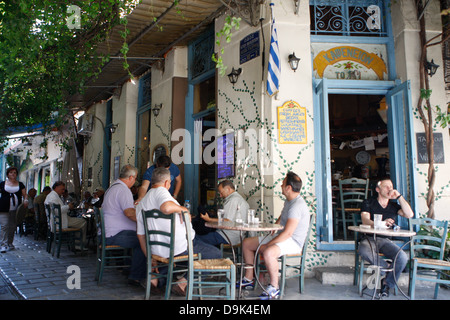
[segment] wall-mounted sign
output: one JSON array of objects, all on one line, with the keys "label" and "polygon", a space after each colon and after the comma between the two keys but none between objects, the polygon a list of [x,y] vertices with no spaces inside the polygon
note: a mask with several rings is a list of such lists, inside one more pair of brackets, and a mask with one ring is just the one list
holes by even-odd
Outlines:
[{"label": "wall-mounted sign", "polygon": [[240,64],[242,64],[259,56],[260,54],[260,48],[259,31],[257,31],[247,36],[240,41]]},{"label": "wall-mounted sign", "polygon": [[[445,163],[444,151],[443,142],[443,137],[442,133],[433,133],[434,139],[434,163]],[[425,133],[416,133],[417,148],[418,158],[418,163],[428,163],[428,155],[426,143]]]},{"label": "wall-mounted sign", "polygon": [[277,108],[278,120],[278,139],[280,144],[307,144],[307,129],[306,108],[302,107],[297,103],[293,101],[289,101],[285,103],[284,102],[283,106]]},{"label": "wall-mounted sign", "polygon": [[345,45],[329,47],[329,44],[314,44],[313,49],[316,54],[314,56],[313,65],[315,76],[319,78],[338,79],[373,80],[387,80],[387,68],[383,58],[387,56],[385,45],[358,45],[358,47]]}]

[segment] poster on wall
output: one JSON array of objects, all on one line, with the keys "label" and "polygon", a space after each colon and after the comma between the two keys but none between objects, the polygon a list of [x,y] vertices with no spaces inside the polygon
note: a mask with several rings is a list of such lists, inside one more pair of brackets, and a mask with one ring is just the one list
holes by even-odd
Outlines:
[{"label": "poster on wall", "polygon": [[353,80],[388,80],[387,66],[384,60],[387,56],[386,45],[380,45],[358,44],[352,45],[338,44],[314,43],[312,46],[314,59],[313,61],[314,77],[319,78]]},{"label": "poster on wall", "polygon": [[297,103],[293,101],[289,101],[285,103],[284,102],[283,106],[277,108],[278,122],[278,140],[280,144],[307,144],[307,135],[306,108],[302,107]]}]

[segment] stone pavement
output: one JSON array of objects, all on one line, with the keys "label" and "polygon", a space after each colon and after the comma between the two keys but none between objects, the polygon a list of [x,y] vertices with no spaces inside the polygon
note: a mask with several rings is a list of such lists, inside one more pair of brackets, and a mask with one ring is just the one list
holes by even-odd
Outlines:
[{"label": "stone pavement", "polygon": [[[36,241],[30,236],[16,236],[14,243],[16,249],[0,255],[0,300],[143,300],[145,292],[143,287],[129,286],[126,275],[115,269],[105,270],[102,283],[98,286],[95,280],[96,254],[91,250],[82,255],[69,252],[66,247],[61,249],[61,257],[57,258],[46,252],[46,242],[42,240]],[[298,293],[297,279],[288,279],[287,284],[286,294],[283,300],[353,300],[366,301],[371,299],[367,296],[360,297],[356,286],[350,285],[325,285],[314,278],[305,280],[305,291],[302,295]],[[418,288],[416,295],[417,300],[433,300],[433,288]],[[441,287],[439,294],[439,300],[450,300],[450,290]],[[71,270],[79,268],[80,280],[78,289],[72,287],[79,282],[73,281],[77,273]],[[406,300],[402,295],[394,296],[392,293],[388,300]],[[152,295],[151,300],[162,300],[162,295]],[[180,304],[184,298],[172,296]],[[258,291],[249,293],[253,295],[259,295]],[[289,303],[282,302],[283,307]]]}]

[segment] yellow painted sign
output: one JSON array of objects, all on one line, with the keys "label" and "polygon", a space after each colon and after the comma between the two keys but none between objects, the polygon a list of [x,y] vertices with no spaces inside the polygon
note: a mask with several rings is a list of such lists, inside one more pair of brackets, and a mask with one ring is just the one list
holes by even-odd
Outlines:
[{"label": "yellow painted sign", "polygon": [[360,48],[349,46],[337,46],[339,47],[334,47],[327,50],[320,51],[314,59],[313,66],[319,77],[322,78],[325,70],[327,67],[343,61],[352,61],[360,64],[369,69],[373,70],[380,80],[384,79],[384,74],[387,73],[386,63],[377,55],[366,51]]},{"label": "yellow painted sign", "polygon": [[285,103],[284,102],[283,106],[277,108],[278,120],[278,139],[280,144],[307,144],[307,129],[306,108],[301,106],[297,103],[293,101],[289,101]]}]

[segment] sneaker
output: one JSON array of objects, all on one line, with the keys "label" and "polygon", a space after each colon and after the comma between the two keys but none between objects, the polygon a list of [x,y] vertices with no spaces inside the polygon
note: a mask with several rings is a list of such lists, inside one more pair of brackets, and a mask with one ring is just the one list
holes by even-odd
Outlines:
[{"label": "sneaker", "polygon": [[380,297],[389,297],[389,286],[383,282],[381,288],[380,293]]},{"label": "sneaker", "polygon": [[260,296],[261,301],[262,300],[277,299],[280,297],[280,290],[269,284],[266,289]]},{"label": "sneaker", "polygon": [[240,287],[247,290],[253,290],[254,288],[254,280],[248,280],[248,279],[244,277],[241,283],[237,282],[236,283],[236,288],[238,288]]},{"label": "sneaker", "polygon": [[4,246],[1,246],[0,251],[0,253],[6,253],[8,251],[8,247]]}]

